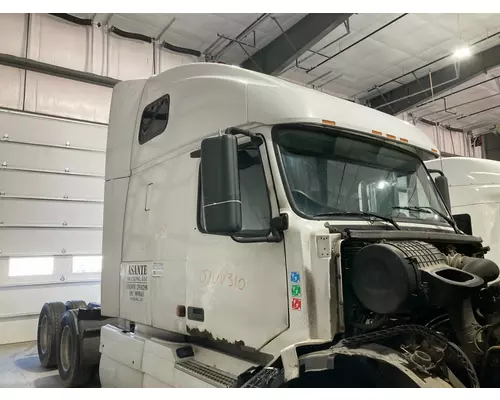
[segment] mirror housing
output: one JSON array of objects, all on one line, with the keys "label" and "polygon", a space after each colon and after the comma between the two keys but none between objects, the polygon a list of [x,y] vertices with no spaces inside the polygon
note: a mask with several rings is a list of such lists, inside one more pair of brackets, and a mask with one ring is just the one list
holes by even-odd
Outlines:
[{"label": "mirror housing", "polygon": [[202,200],[206,232],[214,234],[230,234],[238,232],[242,229],[242,214],[238,163],[237,140],[235,136],[228,134],[205,139],[201,143],[201,178]]},{"label": "mirror housing", "polygon": [[442,197],[449,211],[451,212],[451,201],[449,191],[448,181],[446,177],[443,175],[444,176],[440,176],[436,177],[435,182],[436,186]]},{"label": "mirror housing", "polygon": [[473,235],[471,218],[469,214],[456,214],[458,215],[453,215],[453,217],[459,230],[468,235]]},{"label": "mirror housing", "polygon": [[436,187],[449,211],[451,212],[451,202],[449,190],[448,181],[446,177],[442,171],[438,170],[429,170],[429,173],[435,173],[439,174],[439,176],[435,178],[434,183],[435,182]]}]

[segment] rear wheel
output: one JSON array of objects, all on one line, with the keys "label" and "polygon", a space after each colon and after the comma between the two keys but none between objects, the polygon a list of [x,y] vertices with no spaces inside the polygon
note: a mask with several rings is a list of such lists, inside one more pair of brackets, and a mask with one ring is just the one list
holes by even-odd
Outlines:
[{"label": "rear wheel", "polygon": [[60,324],[63,315],[66,310],[65,305],[61,302],[50,302],[43,305],[38,321],[37,338],[37,347],[40,363],[44,368],[51,368],[57,366],[56,355],[56,349],[59,340]]},{"label": "rear wheel", "polygon": [[93,369],[81,363],[81,347],[80,343],[81,339],[78,333],[78,314],[79,310],[70,310],[65,312],[61,321],[61,330],[57,356],[57,362],[60,377],[65,387],[77,387],[82,386],[89,382],[92,377]]},{"label": "rear wheel", "polygon": [[70,310],[83,308],[87,308],[87,304],[85,301],[81,300],[70,300],[65,303],[66,310]]}]

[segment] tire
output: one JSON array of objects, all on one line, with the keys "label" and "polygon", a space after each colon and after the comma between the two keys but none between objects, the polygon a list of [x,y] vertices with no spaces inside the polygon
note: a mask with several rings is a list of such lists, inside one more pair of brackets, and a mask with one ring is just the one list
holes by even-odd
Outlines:
[{"label": "tire", "polygon": [[62,318],[60,327],[59,346],[57,346],[57,362],[59,375],[65,387],[80,387],[88,383],[92,377],[93,369],[81,364],[81,349],[79,336],[77,332],[78,320],[78,310],[70,310],[65,312]]},{"label": "tire", "polygon": [[101,306],[99,303],[95,302],[89,302],[87,306],[88,309],[90,310],[98,308],[102,307]]},{"label": "tire", "polygon": [[65,303],[66,311],[76,309],[83,308],[87,308],[87,304],[85,301],[81,300],[70,300],[72,301],[68,301]]},{"label": "tire", "polygon": [[37,335],[37,347],[40,364],[45,368],[52,368],[57,365],[56,356],[57,351],[56,351],[59,341],[60,325],[62,317],[66,310],[63,302],[50,302],[44,304],[41,310],[38,322]]}]

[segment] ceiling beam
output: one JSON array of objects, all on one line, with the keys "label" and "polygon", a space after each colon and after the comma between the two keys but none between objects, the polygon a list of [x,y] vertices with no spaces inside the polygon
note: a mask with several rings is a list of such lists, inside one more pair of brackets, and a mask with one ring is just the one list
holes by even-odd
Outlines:
[{"label": "ceiling beam", "polygon": [[344,23],[352,14],[309,14],[307,15],[271,42],[259,50],[240,65],[241,67],[271,75],[277,75],[287,66],[340,25]]},{"label": "ceiling beam", "polygon": [[500,65],[500,44],[473,55],[471,58],[461,61],[459,65],[452,64],[438,70],[434,71],[429,75],[424,76],[368,100],[368,104],[372,107],[389,114],[396,115],[432,98],[438,94],[464,83],[482,73],[486,73],[490,69]]}]

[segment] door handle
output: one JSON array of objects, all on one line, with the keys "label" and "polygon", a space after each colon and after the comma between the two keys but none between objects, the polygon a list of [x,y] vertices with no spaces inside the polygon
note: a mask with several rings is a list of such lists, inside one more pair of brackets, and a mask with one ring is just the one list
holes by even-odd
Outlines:
[{"label": "door handle", "polygon": [[153,183],[149,183],[146,190],[145,203],[145,211],[150,211],[150,207],[149,200],[151,195],[152,187]]}]

